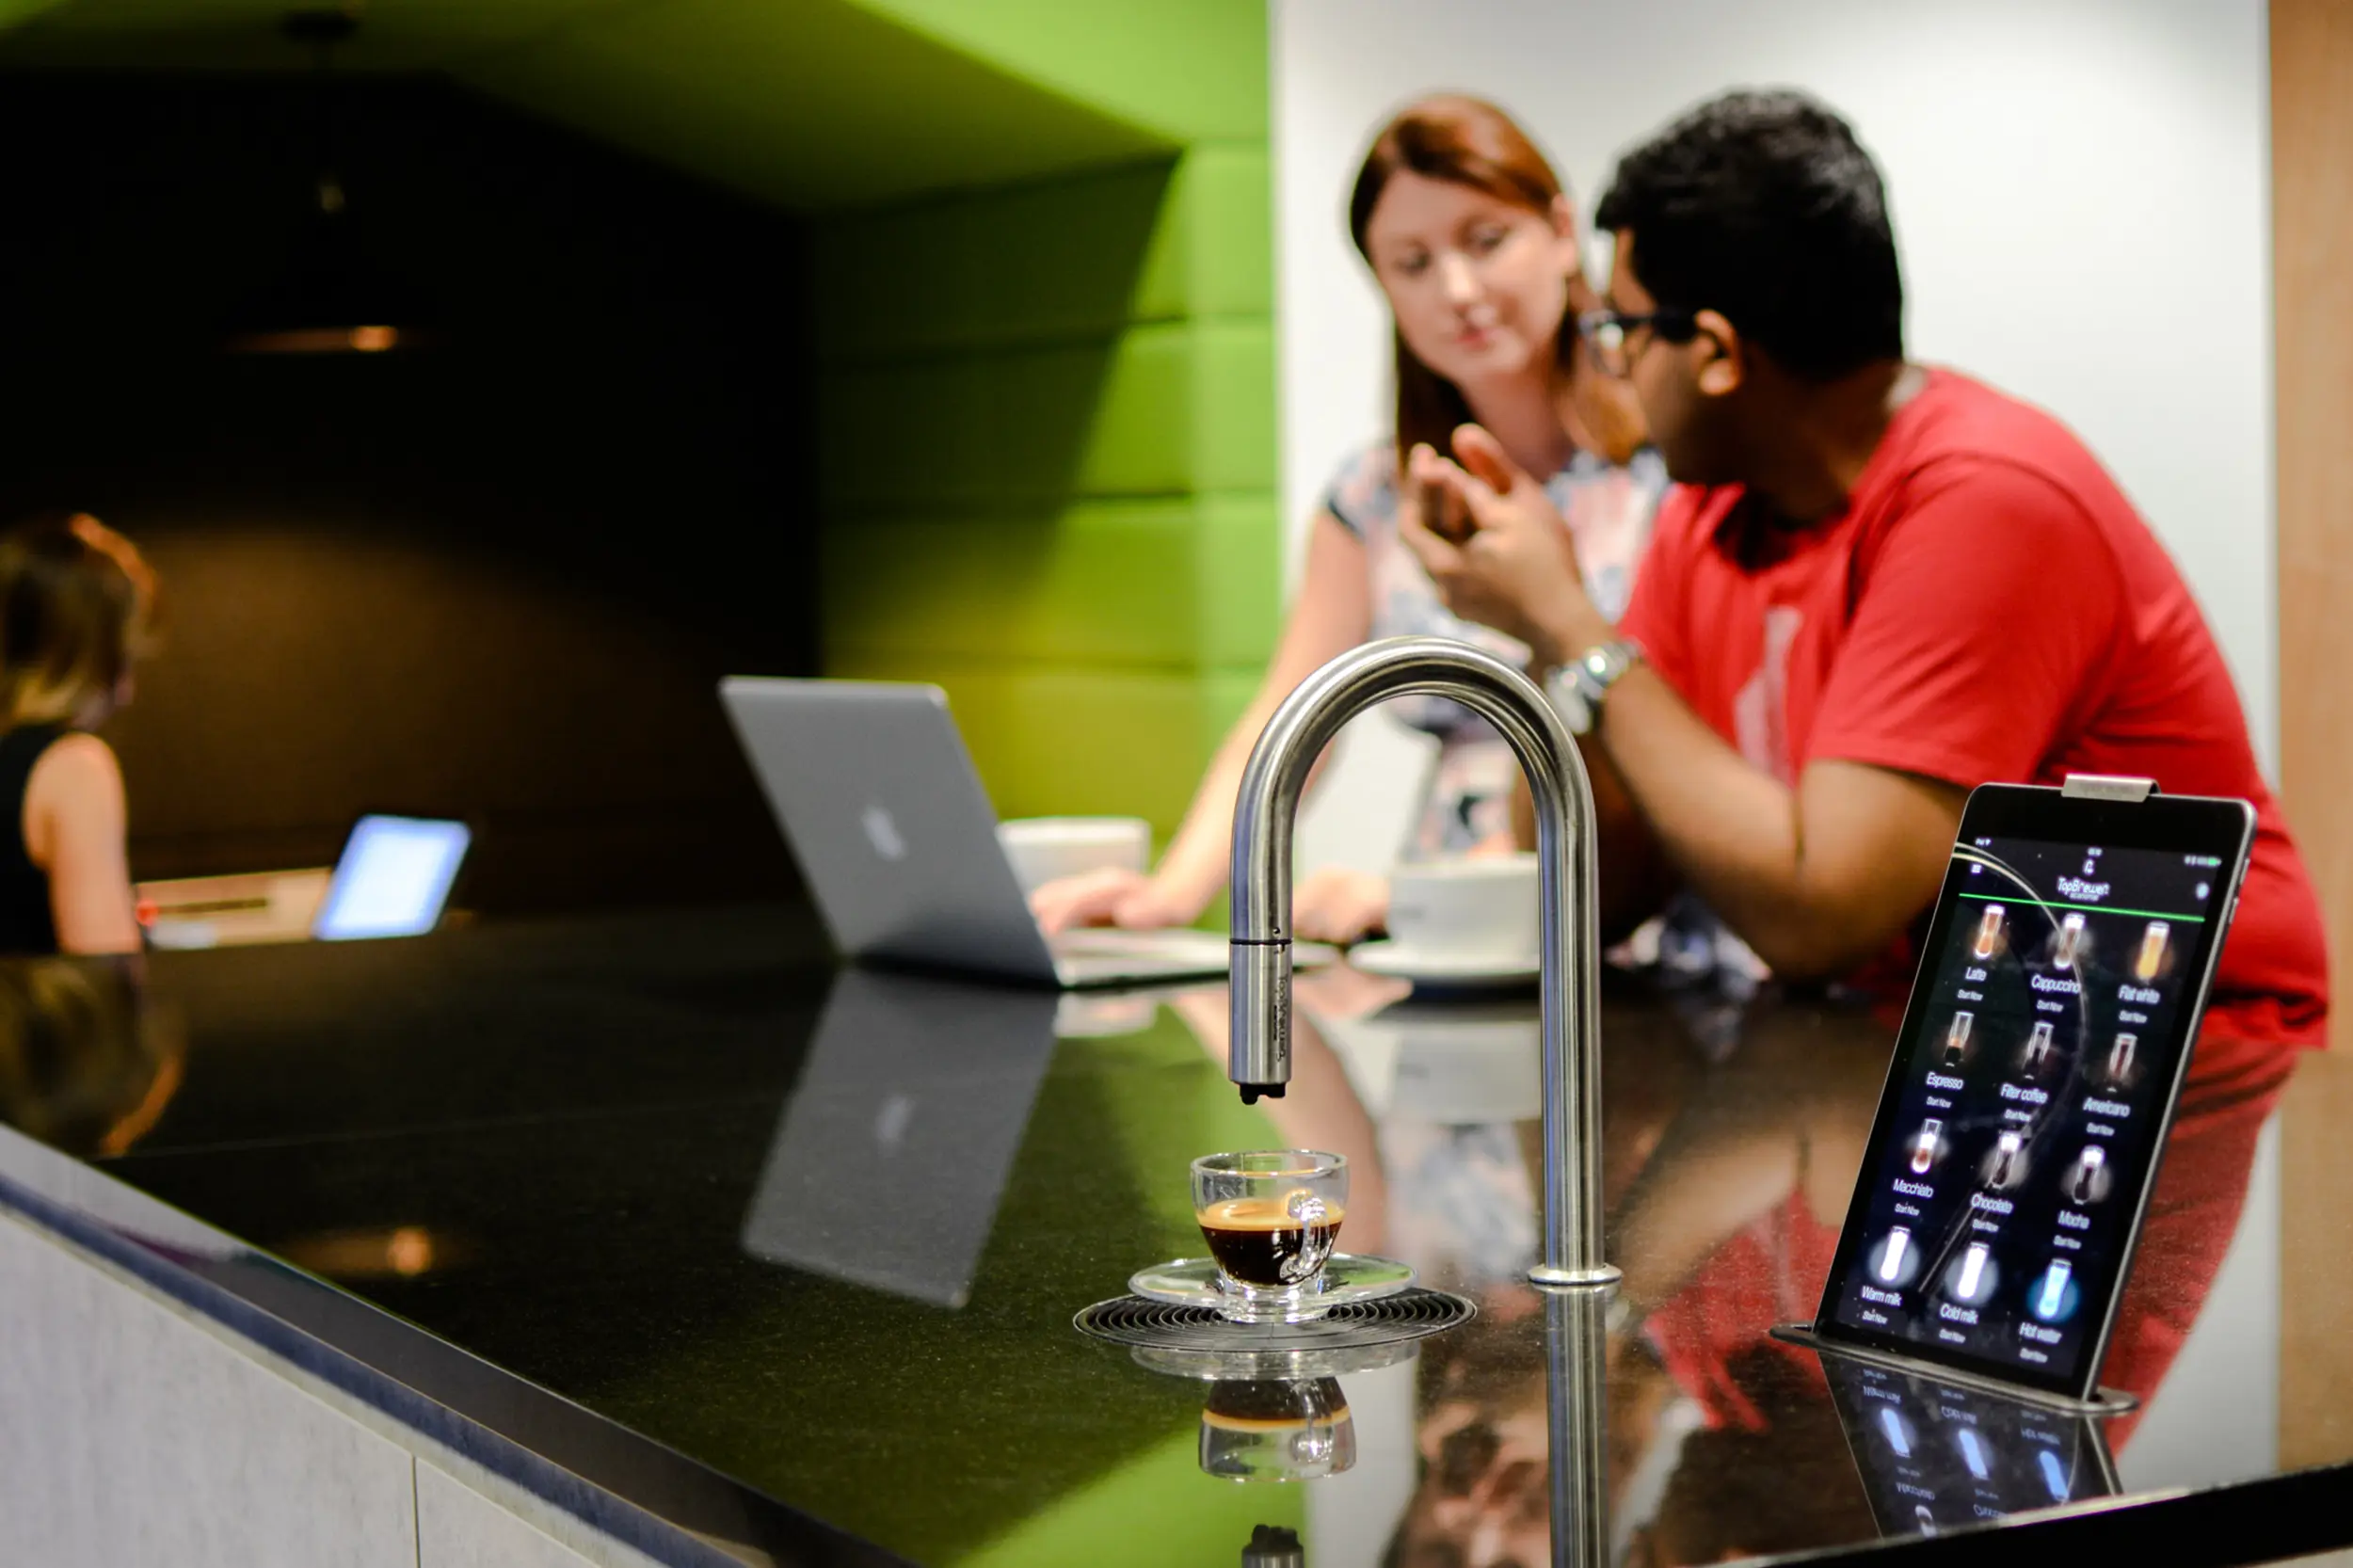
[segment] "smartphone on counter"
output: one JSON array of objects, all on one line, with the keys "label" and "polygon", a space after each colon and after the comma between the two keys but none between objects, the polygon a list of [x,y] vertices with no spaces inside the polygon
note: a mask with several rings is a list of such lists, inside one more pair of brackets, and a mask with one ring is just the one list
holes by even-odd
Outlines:
[{"label": "smartphone on counter", "polygon": [[1827,1346],[1892,1354],[2073,1400],[2090,1400],[2253,837],[2254,812],[2246,801],[2185,797],[2094,798],[2043,787],[1983,786],[1968,800],[1833,1268],[1811,1332]]}]

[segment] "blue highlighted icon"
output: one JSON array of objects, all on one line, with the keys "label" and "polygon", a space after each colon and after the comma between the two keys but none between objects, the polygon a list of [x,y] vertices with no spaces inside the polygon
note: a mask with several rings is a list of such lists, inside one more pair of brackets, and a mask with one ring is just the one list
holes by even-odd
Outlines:
[{"label": "blue highlighted icon", "polygon": [[2063,1258],[2052,1262],[2029,1288],[2028,1309],[2039,1320],[2053,1324],[2064,1322],[2073,1316],[2080,1303],[2081,1290],[2072,1277],[2072,1266]]}]

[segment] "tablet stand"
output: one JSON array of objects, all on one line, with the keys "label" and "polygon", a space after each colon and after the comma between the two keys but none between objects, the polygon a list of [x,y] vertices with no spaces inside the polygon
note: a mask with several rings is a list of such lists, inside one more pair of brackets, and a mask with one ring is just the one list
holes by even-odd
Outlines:
[{"label": "tablet stand", "polygon": [[2097,1388],[2089,1399],[2076,1399],[1892,1352],[1852,1346],[1822,1337],[1811,1322],[1777,1325],[1769,1332],[1773,1339],[1799,1346],[1822,1355],[1833,1355],[1982,1392],[2078,1416],[2104,1419],[2124,1415],[2139,1407],[2138,1397],[2108,1388]]}]

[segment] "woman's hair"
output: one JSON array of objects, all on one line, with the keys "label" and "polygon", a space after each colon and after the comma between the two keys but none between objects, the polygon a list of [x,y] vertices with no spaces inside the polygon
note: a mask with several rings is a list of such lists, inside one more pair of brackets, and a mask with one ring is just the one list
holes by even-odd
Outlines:
[{"label": "woman's hair", "polygon": [[181,1083],[185,1039],[178,1021],[149,1005],[134,962],[88,963],[53,958],[0,959],[0,1120],[53,1146],[82,1156],[122,1154],[151,1128]]},{"label": "woman's hair", "polygon": [[[1441,95],[1421,100],[1401,110],[1375,137],[1356,178],[1349,202],[1350,231],[1360,254],[1372,261],[1367,238],[1370,218],[1391,177],[1401,171],[1466,186],[1550,219],[1565,189],[1543,153],[1510,117],[1492,104],[1466,96]],[[1582,362],[1575,318],[1595,302],[1581,269],[1571,272],[1567,305],[1556,338],[1557,361],[1569,374],[1577,411],[1610,462],[1624,462],[1645,440],[1645,431],[1630,401]],[[1474,418],[1461,389],[1422,363],[1398,330],[1394,335],[1397,454],[1401,467],[1417,443],[1448,454],[1453,429]]]},{"label": "woman's hair", "polygon": [[70,723],[112,697],[135,660],[149,649],[155,624],[156,588],[153,575],[131,542],[86,514],[55,514],[31,519],[0,534],[0,728],[34,723]]}]

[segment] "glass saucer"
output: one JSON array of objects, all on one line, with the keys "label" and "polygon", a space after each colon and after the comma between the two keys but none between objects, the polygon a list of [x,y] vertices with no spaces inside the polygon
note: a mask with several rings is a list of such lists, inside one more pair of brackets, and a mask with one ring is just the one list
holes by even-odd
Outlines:
[{"label": "glass saucer", "polygon": [[1386,1258],[1333,1253],[1325,1265],[1319,1290],[1299,1300],[1289,1310],[1254,1312],[1222,1288],[1215,1260],[1206,1257],[1171,1261],[1138,1272],[1128,1283],[1136,1296],[1170,1304],[1208,1308],[1237,1322],[1300,1322],[1321,1318],[1336,1306],[1390,1296],[1414,1286],[1417,1276],[1411,1266]]}]

